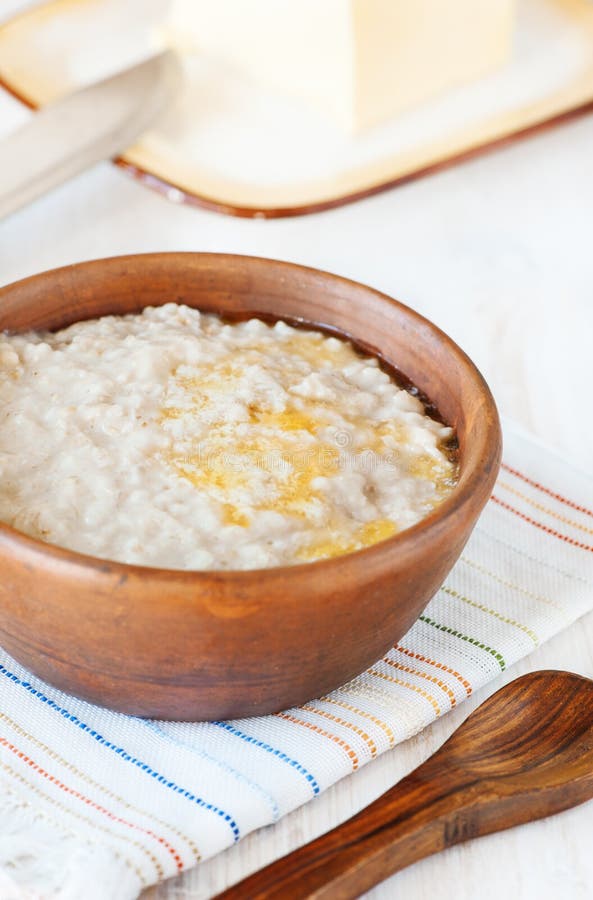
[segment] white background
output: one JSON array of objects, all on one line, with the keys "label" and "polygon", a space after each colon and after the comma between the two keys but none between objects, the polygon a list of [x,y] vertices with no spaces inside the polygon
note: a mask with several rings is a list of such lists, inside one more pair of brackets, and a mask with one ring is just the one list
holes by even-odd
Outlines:
[{"label": "white background", "polygon": [[[89,258],[145,251],[198,250],[236,252],[281,258],[323,268],[371,284],[416,308],[441,326],[470,354],[490,383],[502,413],[509,414],[585,470],[593,471],[593,116],[588,117],[464,165],[357,204],[313,216],[275,221],[242,220],[172,204],[142,187],[109,163],[102,164],[0,224],[0,284],[4,284],[41,270]],[[378,900],[398,896],[420,900],[465,900],[498,898],[505,893],[517,900],[579,900],[593,897],[593,803],[551,819],[455,848],[399,874],[369,895]],[[203,898],[349,816],[432,752],[480,699],[479,695],[407,744],[392,751],[270,829],[246,839],[236,848],[150,894],[154,900]],[[593,677],[593,620],[591,616],[536,652],[506,678],[537,667],[568,668]],[[0,132],[8,131],[27,116],[15,101],[0,92]],[[3,0],[0,16],[27,4],[20,0]],[[591,505],[593,498],[575,498]]]}]

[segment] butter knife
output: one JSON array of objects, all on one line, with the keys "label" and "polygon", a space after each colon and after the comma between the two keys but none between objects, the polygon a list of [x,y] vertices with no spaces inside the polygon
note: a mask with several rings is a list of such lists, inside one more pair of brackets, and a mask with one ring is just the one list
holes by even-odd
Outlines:
[{"label": "butter knife", "polygon": [[129,147],[140,134],[149,127],[174,96],[180,80],[180,67],[174,52],[167,50],[121,72],[68,95],[42,108],[23,126],[0,141],[0,219],[8,215],[96,163],[116,155]]}]

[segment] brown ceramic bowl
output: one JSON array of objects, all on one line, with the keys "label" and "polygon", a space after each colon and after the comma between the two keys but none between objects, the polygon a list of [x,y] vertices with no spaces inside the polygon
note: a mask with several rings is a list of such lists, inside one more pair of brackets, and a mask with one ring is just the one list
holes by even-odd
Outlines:
[{"label": "brown ceramic bowl", "polygon": [[241,572],[180,572],[108,562],[41,543],[6,526],[0,526],[0,645],[28,668],[51,683],[86,699],[129,713],[164,718],[194,720],[260,715],[295,705],[332,690],[372,664],[409,629],[457,559],[493,487],[501,451],[501,435],[496,409],[488,387],[468,357],[444,334],[420,315],[371,288],[319,271],[272,260],[217,254],[151,254],[94,261],[47,272],[0,289],[0,330],[55,329],[80,320],[112,313],[128,313],[172,300],[230,316],[248,312],[302,319],[340,330],[394,364],[436,405],[445,421],[457,429],[461,479],[452,494],[434,513],[412,528],[367,549],[330,560],[296,566]]}]

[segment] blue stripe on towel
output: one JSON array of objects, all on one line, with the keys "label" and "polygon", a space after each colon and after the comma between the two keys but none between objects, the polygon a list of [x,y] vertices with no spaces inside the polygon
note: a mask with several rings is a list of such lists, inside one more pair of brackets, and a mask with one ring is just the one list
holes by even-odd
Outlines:
[{"label": "blue stripe on towel", "polygon": [[262,796],[266,803],[271,808],[274,824],[280,817],[280,811],[275,798],[258,783],[249,778],[244,774],[229,764],[212,756],[208,752],[185,741],[167,732],[155,721],[137,720],[142,726],[148,728],[161,738],[171,743],[175,746],[182,748],[202,759],[206,760],[232,776],[242,783],[246,784],[250,789]]},{"label": "blue stripe on towel", "polygon": [[314,795],[320,794],[320,788],[318,783],[314,777],[303,765],[280,750],[260,740],[241,731],[234,726],[227,722],[221,721],[216,721],[209,723],[225,730],[239,738],[270,753],[302,774],[310,785]]},{"label": "blue stripe on towel", "polygon": [[103,746],[117,754],[120,758],[132,764],[164,786],[202,808],[208,810],[224,820],[232,831],[235,843],[241,838],[240,830],[233,817],[220,808],[197,796],[190,791],[169,780],[144,762],[128,753],[125,749],[112,743],[77,717],[35,688],[29,683],[24,681],[0,664],[0,674],[14,683],[19,685],[50,708],[88,734]]}]

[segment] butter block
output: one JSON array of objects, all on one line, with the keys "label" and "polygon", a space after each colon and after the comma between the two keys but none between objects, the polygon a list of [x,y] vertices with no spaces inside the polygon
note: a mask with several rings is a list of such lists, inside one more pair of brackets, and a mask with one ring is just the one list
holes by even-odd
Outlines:
[{"label": "butter block", "polygon": [[223,61],[267,90],[295,97],[318,109],[350,132],[372,126],[450,89],[483,76],[503,64],[511,52],[516,0],[174,0],[169,20],[162,32],[167,43],[182,52],[200,52]]}]

